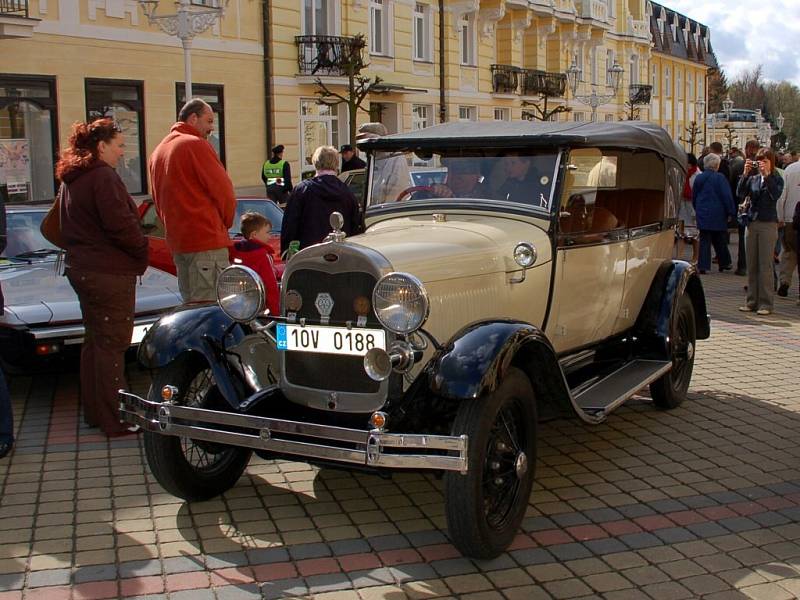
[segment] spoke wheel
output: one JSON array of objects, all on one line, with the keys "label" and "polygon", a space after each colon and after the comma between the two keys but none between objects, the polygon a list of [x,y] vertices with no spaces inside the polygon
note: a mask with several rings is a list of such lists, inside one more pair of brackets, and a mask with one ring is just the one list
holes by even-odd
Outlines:
[{"label": "spoke wheel", "polygon": [[651,395],[656,406],[661,409],[671,409],[680,405],[686,398],[693,371],[693,367],[696,351],[696,326],[694,310],[691,300],[685,293],[678,299],[670,328],[670,358],[672,362],[672,367],[670,371],[650,385]]},{"label": "spoke wheel", "polygon": [[[191,501],[205,500],[220,495],[235,485],[247,466],[251,455],[250,450],[217,443],[167,435],[156,432],[144,432],[144,447],[148,463],[154,476],[164,489],[175,496]],[[157,372],[153,379],[149,395],[151,400],[160,401],[160,391],[164,385],[175,385],[178,389],[177,403],[186,406],[210,409],[229,410],[214,381],[213,374],[207,363],[201,358],[184,355]]]},{"label": "spoke wheel", "polygon": [[463,554],[477,558],[492,558],[504,551],[512,541],[518,530],[530,497],[534,474],[536,441],[536,407],[532,389],[526,374],[512,366],[495,392],[485,397],[462,402],[453,426],[453,435],[465,434],[469,436],[467,474],[448,472],[445,476],[445,506],[449,532],[454,544]]}]

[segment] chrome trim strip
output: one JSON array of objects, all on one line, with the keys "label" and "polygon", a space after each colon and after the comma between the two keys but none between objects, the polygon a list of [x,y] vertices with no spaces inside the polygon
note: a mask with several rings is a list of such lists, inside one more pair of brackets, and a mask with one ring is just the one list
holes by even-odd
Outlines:
[{"label": "chrome trim strip", "polygon": [[[31,328],[30,331],[35,339],[70,338],[68,337],[84,336],[85,329],[82,323],[78,324],[52,327],[36,328]],[[134,319],[134,326],[145,325],[155,323],[162,315],[151,315]]]},{"label": "chrome trim strip", "polygon": [[[377,430],[361,430],[230,413],[199,408],[193,408],[150,401],[120,389],[119,396],[121,419],[152,432],[275,452],[281,454],[294,455],[376,467],[403,469],[434,469],[467,472],[468,437],[418,434],[388,433]],[[454,451],[457,455],[391,453],[385,450],[393,448]],[[319,439],[321,443],[314,443],[280,438],[275,435],[287,434]],[[215,424],[250,429],[252,433],[222,430],[207,426]],[[324,440],[352,444],[355,448],[339,447],[326,444]],[[175,420],[191,421],[197,424],[186,424]]]}]

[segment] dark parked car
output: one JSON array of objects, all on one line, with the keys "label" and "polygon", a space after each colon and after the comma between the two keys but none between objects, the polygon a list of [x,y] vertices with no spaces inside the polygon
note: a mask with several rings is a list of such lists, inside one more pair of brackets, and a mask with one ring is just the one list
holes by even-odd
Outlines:
[{"label": "dark parked car", "polygon": [[[445,512],[451,540],[466,556],[495,557],[511,544],[528,506],[534,480],[538,421],[571,416],[589,424],[600,423],[642,387],[649,387],[655,408],[673,409],[686,399],[699,340],[711,335],[703,288],[692,264],[672,259],[676,213],[686,175],[685,154],[661,127],[642,122],[590,123],[453,123],[361,142],[369,157],[366,232],[345,240],[342,215],[332,215],[332,233],[324,242],[304,249],[289,260],[282,282],[280,316],[263,318],[264,293],[254,272],[241,266],[228,267],[219,277],[215,304],[174,313],[149,330],[140,350],[140,362],[156,372],[148,399],[122,394],[125,419],[144,427],[146,458],[155,477],[168,492],[193,501],[228,491],[246,468],[251,452],[390,473],[401,468],[434,471],[443,474]],[[446,185],[415,177],[414,172],[431,173],[432,168],[444,169]]]},{"label": "dark parked car", "polygon": [[[6,249],[0,257],[0,281],[5,301],[5,312],[0,318],[0,361],[7,370],[26,370],[63,354],[69,347],[81,344],[84,334],[79,301],[63,272],[63,253],[43,238],[40,232],[40,224],[49,207],[17,206],[7,206],[7,221],[8,237]],[[149,267],[142,277],[138,279],[136,289],[136,313],[131,344],[136,345],[141,341],[148,327],[166,311],[180,304],[176,276]]]}]

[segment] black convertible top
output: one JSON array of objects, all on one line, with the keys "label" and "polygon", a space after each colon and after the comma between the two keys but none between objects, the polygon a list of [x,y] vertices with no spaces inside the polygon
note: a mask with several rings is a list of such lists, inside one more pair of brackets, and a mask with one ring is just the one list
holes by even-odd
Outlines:
[{"label": "black convertible top", "polygon": [[415,131],[358,141],[358,147],[363,150],[392,150],[420,148],[471,148],[574,147],[607,147],[651,150],[678,163],[685,171],[686,165],[686,152],[676,144],[664,129],[652,123],[640,121],[592,122],[493,121],[489,122],[452,122]]}]

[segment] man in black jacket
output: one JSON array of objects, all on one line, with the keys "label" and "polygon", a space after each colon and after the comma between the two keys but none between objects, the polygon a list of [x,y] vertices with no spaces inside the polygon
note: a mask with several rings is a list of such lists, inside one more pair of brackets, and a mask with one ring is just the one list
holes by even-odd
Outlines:
[{"label": "man in black jacket", "polygon": [[340,212],[345,220],[342,229],[348,237],[364,230],[357,200],[346,184],[338,178],[337,173],[339,158],[336,149],[330,146],[321,146],[314,151],[312,158],[316,171],[315,177],[303,181],[296,186],[290,194],[283,220],[281,235],[281,252],[287,251],[292,241],[299,241],[300,249],[321,242],[331,230],[330,217],[334,211]]},{"label": "man in black jacket", "polygon": [[346,144],[341,147],[340,151],[342,160],[341,167],[341,173],[358,169],[362,169],[366,167],[365,161],[359,158],[352,145]]}]

